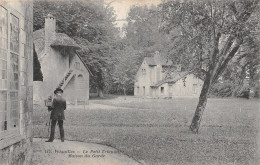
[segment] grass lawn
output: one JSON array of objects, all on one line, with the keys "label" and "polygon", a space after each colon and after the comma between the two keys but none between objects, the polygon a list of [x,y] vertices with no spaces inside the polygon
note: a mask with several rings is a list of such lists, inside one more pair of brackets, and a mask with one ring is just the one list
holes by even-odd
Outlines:
[{"label": "grass lawn", "polygon": [[[122,96],[114,99],[91,100],[89,104],[99,104],[112,105],[118,107],[111,109],[100,109],[98,108],[90,110],[72,109],[65,112],[66,119],[64,124],[65,126],[65,139],[99,143],[109,145],[116,148],[131,157],[139,161],[143,161],[148,165],[197,164],[195,165],[210,164],[259,164],[259,155],[257,142],[259,141],[258,134],[260,120],[259,113],[259,100],[233,99],[209,99],[203,118],[199,134],[192,134],[188,129],[198,101],[197,99],[174,99],[170,100],[164,99],[140,99],[132,97],[127,97],[125,101]],[[46,137],[47,131],[45,127],[45,123],[48,119],[47,109],[34,105],[34,137]],[[59,137],[58,126],[56,129],[56,136]]]}]

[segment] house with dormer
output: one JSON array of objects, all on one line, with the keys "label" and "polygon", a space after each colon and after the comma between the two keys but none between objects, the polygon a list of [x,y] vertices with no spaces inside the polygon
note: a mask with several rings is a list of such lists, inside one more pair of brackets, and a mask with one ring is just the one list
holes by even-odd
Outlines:
[{"label": "house with dormer", "polygon": [[185,97],[199,97],[203,82],[200,78],[197,77],[193,74],[191,72],[183,71],[181,65],[174,65],[173,62],[162,57],[158,51],[151,57],[145,57],[139,69],[138,70],[135,78],[134,95],[139,97],[154,98],[162,98]]},{"label": "house with dormer", "polygon": [[39,61],[41,65],[41,69],[43,76],[43,81],[34,81],[34,101],[40,100],[39,101],[47,99],[48,97],[52,95],[54,90],[58,87],[64,90],[64,98],[66,98],[67,102],[74,104],[78,104],[80,102],[87,102],[89,98],[89,76],[91,73],[79,54],[77,52],[81,47],[72,39],[67,35],[63,33],[56,33],[56,19],[49,13],[45,20],[45,27],[41,29],[34,32],[34,38],[35,50],[37,54]]}]

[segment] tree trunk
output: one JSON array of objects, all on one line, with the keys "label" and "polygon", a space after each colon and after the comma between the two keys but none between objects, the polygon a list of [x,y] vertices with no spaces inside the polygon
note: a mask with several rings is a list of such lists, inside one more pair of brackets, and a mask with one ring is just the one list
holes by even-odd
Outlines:
[{"label": "tree trunk", "polygon": [[125,87],[123,87],[124,95],[124,100],[126,100],[126,94]]},{"label": "tree trunk", "polygon": [[104,98],[103,91],[102,89],[98,88],[98,97],[103,98]]},{"label": "tree trunk", "polygon": [[207,101],[209,92],[210,91],[211,81],[211,76],[209,75],[207,75],[203,85],[199,99],[199,102],[196,109],[195,113],[193,117],[192,122],[190,126],[190,130],[194,133],[198,133],[199,128],[200,124],[200,123],[202,119],[203,112],[206,106]]}]

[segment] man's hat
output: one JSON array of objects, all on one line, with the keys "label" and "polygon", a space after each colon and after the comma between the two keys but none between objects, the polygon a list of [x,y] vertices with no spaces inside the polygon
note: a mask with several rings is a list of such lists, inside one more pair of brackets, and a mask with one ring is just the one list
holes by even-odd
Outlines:
[{"label": "man's hat", "polygon": [[63,90],[60,88],[56,88],[55,92],[54,90],[54,94],[55,94],[59,91],[63,93]]}]

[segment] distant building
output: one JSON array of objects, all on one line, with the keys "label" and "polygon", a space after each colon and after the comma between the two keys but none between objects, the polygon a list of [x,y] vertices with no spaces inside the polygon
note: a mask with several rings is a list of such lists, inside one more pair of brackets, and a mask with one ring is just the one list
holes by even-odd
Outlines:
[{"label": "distant building", "polygon": [[45,19],[45,28],[38,30],[34,32],[34,40],[35,48],[39,61],[41,65],[41,69],[43,76],[43,81],[34,81],[34,100],[37,101],[44,100],[53,94],[53,92],[58,86],[64,90],[64,96],[68,102],[77,104],[79,102],[84,102],[88,101],[89,97],[89,77],[90,71],[76,51],[80,48],[73,39],[63,33],[56,33],[56,20],[50,13]]},{"label": "distant building", "polygon": [[153,57],[145,57],[137,73],[135,82],[134,93],[135,96],[154,98],[161,98],[184,97],[199,97],[200,93],[202,87],[203,81],[191,73],[183,71],[182,70],[180,65],[173,65],[172,61],[164,59],[160,55],[157,51]]},{"label": "distant building", "polygon": [[1,131],[0,136],[0,164],[29,164],[30,160],[32,139],[32,124],[33,102],[33,26],[33,1],[15,0],[17,1],[1,1],[0,8],[0,87],[0,127]]}]

